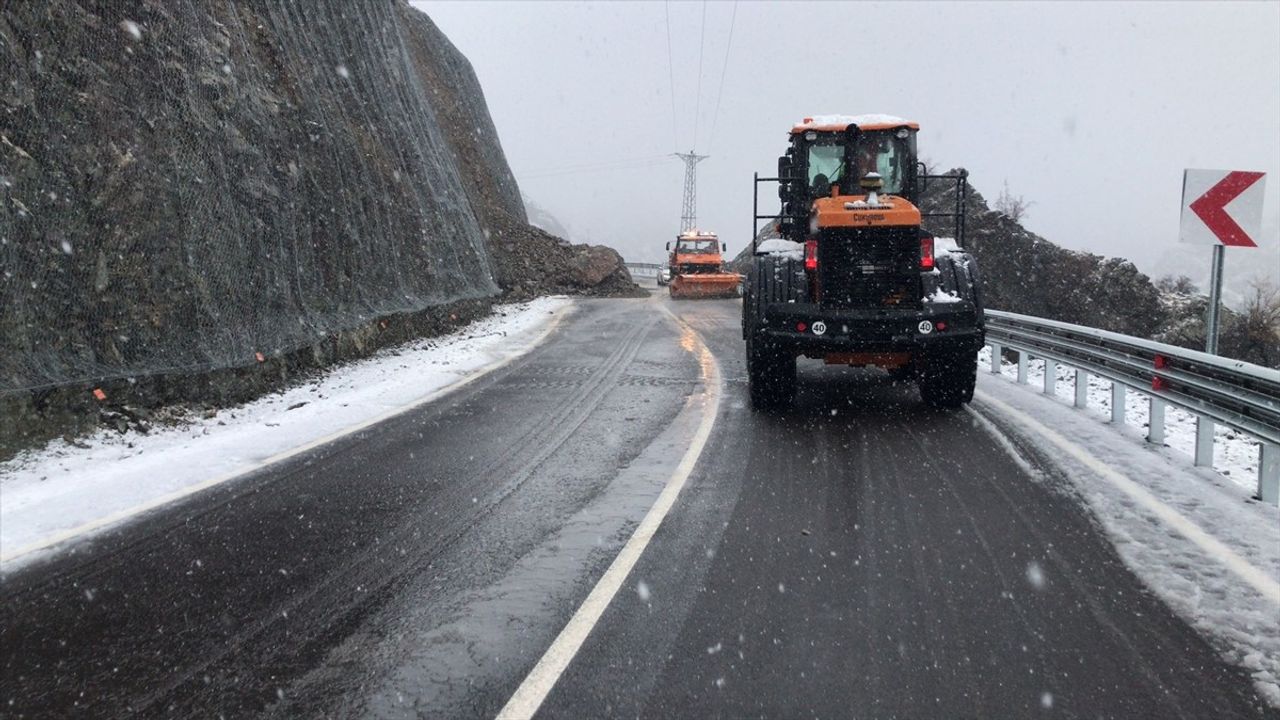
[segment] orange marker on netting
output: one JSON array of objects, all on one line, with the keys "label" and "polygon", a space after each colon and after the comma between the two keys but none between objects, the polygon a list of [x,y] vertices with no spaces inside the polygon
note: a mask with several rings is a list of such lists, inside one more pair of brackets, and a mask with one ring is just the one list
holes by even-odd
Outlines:
[{"label": "orange marker on netting", "polygon": [[256,360],[260,363],[265,361],[265,357],[263,353],[259,351],[255,353]]},{"label": "orange marker on netting", "polygon": [[99,401],[102,401],[106,399],[106,393],[100,388],[95,388],[92,392],[93,396]]}]

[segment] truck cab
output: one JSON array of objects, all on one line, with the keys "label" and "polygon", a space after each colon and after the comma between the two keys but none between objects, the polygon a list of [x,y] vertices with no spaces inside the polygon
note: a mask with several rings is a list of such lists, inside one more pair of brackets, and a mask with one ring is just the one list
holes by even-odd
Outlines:
[{"label": "truck cab", "polygon": [[679,234],[674,242],[669,242],[666,247],[669,254],[668,265],[671,274],[669,288],[670,296],[674,299],[699,298],[724,298],[737,296],[741,278],[739,274],[727,271],[724,266],[723,254],[726,248],[715,233],[690,229]]}]

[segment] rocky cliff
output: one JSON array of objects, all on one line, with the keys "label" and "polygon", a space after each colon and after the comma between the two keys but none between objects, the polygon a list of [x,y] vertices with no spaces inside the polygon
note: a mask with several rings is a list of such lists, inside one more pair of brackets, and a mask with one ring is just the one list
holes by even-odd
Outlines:
[{"label": "rocky cliff", "polygon": [[574,247],[530,226],[471,65],[425,15],[399,1],[350,3],[340,0],[292,3],[227,0],[175,3],[152,0],[47,0],[3,4],[0,12],[0,340],[0,399],[39,408],[67,387],[81,394],[102,383],[135,385],[278,365],[270,374],[374,347],[479,312],[503,290],[516,297],[551,291],[624,292],[634,288],[616,253],[606,249]]},{"label": "rocky cliff", "polygon": [[[1023,228],[1018,222],[990,208],[981,193],[970,185],[965,206],[966,246],[978,258],[986,289],[988,307],[1095,327],[1142,337],[1152,337],[1165,322],[1165,311],[1159,292],[1148,277],[1127,260],[1065,249]],[[955,188],[952,182],[934,181],[928,185],[920,206],[927,212],[953,212],[955,205]],[[940,220],[929,227],[938,235],[952,235],[950,220]]]}]

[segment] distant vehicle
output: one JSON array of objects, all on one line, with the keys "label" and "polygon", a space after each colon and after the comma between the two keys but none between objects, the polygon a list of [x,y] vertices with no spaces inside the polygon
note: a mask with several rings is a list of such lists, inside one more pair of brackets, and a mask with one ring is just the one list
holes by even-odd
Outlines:
[{"label": "distant vehicle", "polygon": [[659,286],[665,286],[670,284],[672,274],[670,267],[663,265],[658,272],[657,281]]},{"label": "distant vehicle", "polygon": [[691,229],[680,233],[674,242],[666,245],[669,254],[668,267],[670,273],[669,288],[670,296],[675,299],[698,298],[737,297],[741,274],[730,272],[724,268],[723,254],[726,248],[715,233]]},{"label": "distant vehicle", "polygon": [[[926,403],[939,407],[957,407],[971,400],[976,378],[976,354],[984,343],[984,319],[977,264],[964,248],[963,202],[967,191],[967,174],[928,176],[916,158],[917,123],[882,115],[807,118],[789,131],[790,148],[778,161],[778,178],[755,178],[757,182],[778,181],[782,209],[766,229],[774,237],[753,240],[753,256],[741,309],[752,406],[763,409],[788,404],[795,394],[797,356],[822,359],[829,364],[882,367],[896,378],[914,378]],[[928,217],[951,217],[955,238],[937,238],[923,228],[919,197],[929,179],[955,182],[955,213],[930,213]]]}]

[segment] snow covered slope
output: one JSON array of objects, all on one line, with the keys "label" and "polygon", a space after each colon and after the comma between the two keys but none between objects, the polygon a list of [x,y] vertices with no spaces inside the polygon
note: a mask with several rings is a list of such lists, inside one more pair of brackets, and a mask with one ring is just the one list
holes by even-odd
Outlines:
[{"label": "snow covered slope", "polygon": [[149,435],[121,434],[105,430],[74,446],[60,440],[0,465],[0,570],[7,572],[56,544],[83,537],[152,509],[298,454],[430,401],[524,354],[543,340],[573,306],[567,298],[542,298],[526,304],[497,307],[494,314],[451,335],[414,342],[332,370],[291,389],[175,427],[154,430]]}]

